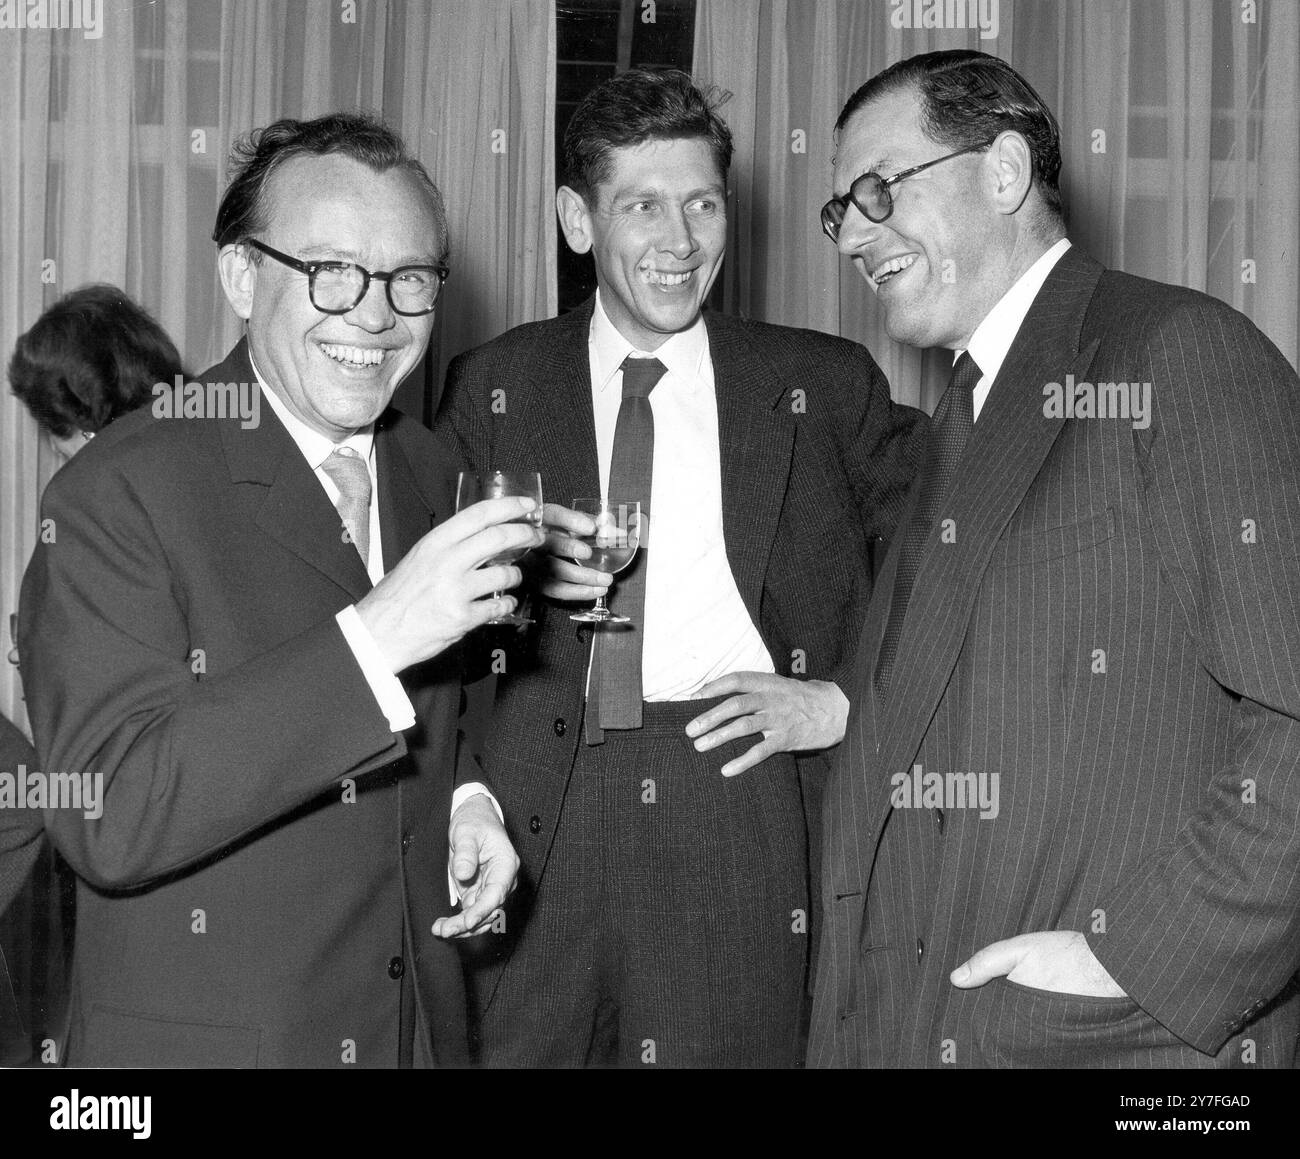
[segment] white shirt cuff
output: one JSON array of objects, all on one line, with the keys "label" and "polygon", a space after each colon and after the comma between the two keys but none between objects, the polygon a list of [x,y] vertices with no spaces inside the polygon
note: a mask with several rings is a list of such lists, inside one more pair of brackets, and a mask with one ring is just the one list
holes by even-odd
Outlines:
[{"label": "white shirt cuff", "polygon": [[[480,782],[468,782],[454,789],[451,804],[450,815],[453,816],[461,804],[470,797],[481,793],[488,798],[500,821],[504,826],[504,815],[499,803],[491,792]],[[460,895],[455,878],[451,870],[449,859],[447,875],[450,901],[453,906],[459,903]]]},{"label": "white shirt cuff", "polygon": [[371,634],[360,618],[354,604],[337,613],[336,620],[359,665],[380,709],[387,719],[391,730],[396,733],[411,727],[416,723],[414,708],[399,679],[392,673]]}]

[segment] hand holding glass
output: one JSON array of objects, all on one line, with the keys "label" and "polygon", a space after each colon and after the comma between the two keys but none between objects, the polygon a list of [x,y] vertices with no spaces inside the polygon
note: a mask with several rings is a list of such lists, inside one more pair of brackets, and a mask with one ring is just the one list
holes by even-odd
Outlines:
[{"label": "hand holding glass", "polygon": [[[493,471],[484,473],[462,472],[458,478],[456,508],[458,512],[482,500],[517,496],[532,498],[536,504],[533,509],[512,522],[525,523],[538,528],[542,527],[542,494],[540,473],[534,472],[514,472]],[[521,558],[531,549],[525,547],[506,550],[485,561],[484,566],[514,563]],[[534,621],[513,613],[487,621],[491,625],[527,625]],[[493,593],[493,599],[501,599],[504,593],[499,591]]]},{"label": "hand holding glass", "polygon": [[[640,543],[642,527],[641,502],[614,498],[606,500],[579,498],[572,503],[573,510],[591,517],[597,526],[593,535],[575,537],[592,549],[590,559],[579,562],[596,570],[617,574],[632,562]],[[630,618],[610,612],[602,595],[591,610],[571,614],[571,620],[592,623],[628,623]]]}]

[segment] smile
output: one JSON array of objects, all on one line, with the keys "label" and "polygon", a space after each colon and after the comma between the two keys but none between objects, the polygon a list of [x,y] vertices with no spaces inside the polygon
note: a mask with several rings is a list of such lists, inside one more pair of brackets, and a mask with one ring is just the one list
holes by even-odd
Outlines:
[{"label": "smile", "polygon": [[338,344],[319,343],[319,348],[325,355],[341,365],[360,368],[378,366],[383,362],[388,352],[386,349],[374,347],[362,347]]},{"label": "smile", "polygon": [[888,259],[869,273],[870,280],[878,287],[891,278],[910,267],[917,260],[918,254],[905,254]]},{"label": "smile", "polygon": [[643,276],[651,284],[671,288],[686,284],[692,277],[695,271],[691,270],[676,273],[649,269],[642,269]]}]

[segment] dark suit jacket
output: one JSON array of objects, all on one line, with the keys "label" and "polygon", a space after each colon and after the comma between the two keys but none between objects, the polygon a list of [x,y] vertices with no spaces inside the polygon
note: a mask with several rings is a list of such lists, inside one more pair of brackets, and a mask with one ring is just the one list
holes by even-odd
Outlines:
[{"label": "dark suit jacket", "polygon": [[[238,419],[153,419],[148,408],[118,420],[56,476],[44,495],[43,516],[55,533],[39,547],[24,579],[20,646],[28,705],[44,767],[103,775],[103,818],[87,823],[80,812],[46,811],[47,828],[79,877],[69,1060],[72,1064],[270,1066],[397,1065],[401,992],[416,1025],[415,1061],[455,1062],[465,1059],[463,987],[457,950],[431,936],[432,921],[449,911],[446,882],[447,824],[456,761],[460,682],[455,656],[404,673],[419,724],[393,735],[333,617],[371,587],[355,548],[341,540],[339,516],[282,424],[265,405],[258,428],[244,430]],[[453,460],[430,432],[391,410],[376,425],[378,496],[385,562],[389,568],[452,507]],[[243,343],[201,380],[256,384]]]},{"label": "dark suit jacket", "polygon": [[[892,404],[884,377],[864,348],[838,338],[706,313],[718,408],[724,530],[729,562],[743,601],[772,655],[778,673],[846,683],[852,668],[844,626],[860,617],[871,591],[867,548],[874,538],[891,535],[915,469],[927,424],[921,412]],[[540,470],[545,499],[565,503],[600,491],[587,344],[594,299],[563,317],[519,327],[452,362],[435,430],[446,435],[466,461],[479,468]],[[562,608],[536,599],[531,610],[538,625],[522,635],[501,679],[484,758],[523,862],[525,884],[541,879],[580,738],[588,641]],[[806,771],[805,791],[820,792],[817,759]]]},{"label": "dark suit jacket", "polygon": [[[862,635],[854,706],[826,799],[825,927],[810,1044],[810,1062],[823,1065],[1290,1065],[1300,1018],[1291,980],[1300,963],[1300,399],[1295,371],[1245,317],[1206,295],[1107,271],[1074,248],[1055,266],[1021,327],[975,427],[950,495],[955,544],[932,533],[911,598],[889,694],[878,704],[870,684],[888,612],[898,551],[889,553]],[[999,979],[969,993],[952,988],[946,975],[977,949],[1000,939],[1043,930],[1080,930],[1129,998],[1059,996]],[[919,764],[925,773],[998,775],[999,815],[982,821],[974,808],[891,808],[892,779]],[[1047,417],[1044,387],[1074,382],[1151,382],[1151,425],[1142,430],[1126,419]]]}]

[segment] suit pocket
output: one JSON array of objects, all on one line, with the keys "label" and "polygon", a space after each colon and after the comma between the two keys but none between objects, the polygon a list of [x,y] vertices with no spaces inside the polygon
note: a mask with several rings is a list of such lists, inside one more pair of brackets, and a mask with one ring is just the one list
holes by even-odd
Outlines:
[{"label": "suit pocket", "polygon": [[251,1068],[257,1065],[261,1033],[256,1028],[175,1021],[151,1016],[126,1013],[99,1006],[93,1006],[86,1021],[84,1037],[70,1064],[77,1066],[133,1068]]},{"label": "suit pocket", "polygon": [[1208,1065],[1209,1060],[1172,1034],[1128,997],[1098,997],[1041,990],[999,978],[983,986],[972,1013],[974,1044],[980,1065],[999,1068],[1124,1067],[1183,1067]]},{"label": "suit pocket", "polygon": [[1076,555],[1110,539],[1115,533],[1115,517],[1113,508],[1107,508],[1103,513],[1066,525],[1042,529],[1011,529],[995,547],[990,559],[990,566],[1011,568],[1022,567]]}]

